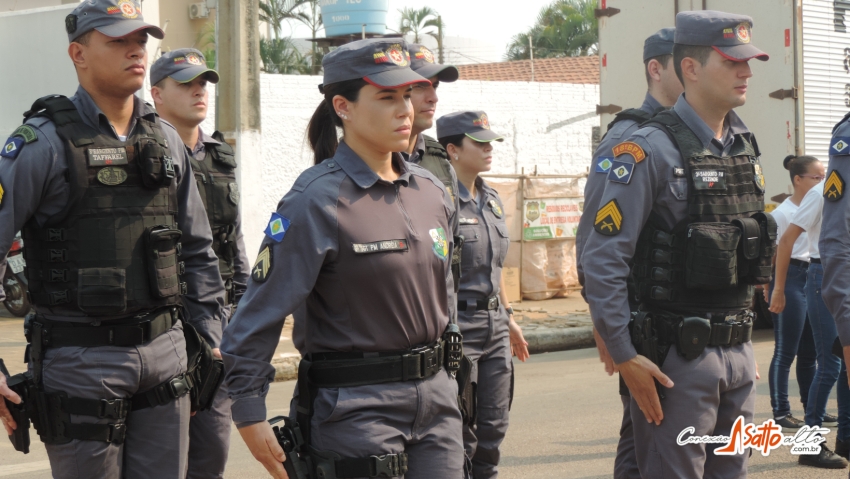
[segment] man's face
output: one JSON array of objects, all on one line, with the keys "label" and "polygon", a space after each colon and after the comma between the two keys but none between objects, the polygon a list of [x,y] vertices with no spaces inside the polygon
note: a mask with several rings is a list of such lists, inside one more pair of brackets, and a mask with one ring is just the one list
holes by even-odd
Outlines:
[{"label": "man's face", "polygon": [[730,110],[745,104],[748,82],[752,74],[748,61],[741,62],[729,60],[713,49],[704,67],[696,63],[695,68],[698,79],[697,85],[701,95],[711,99],[719,105]]},{"label": "man's face", "polygon": [[148,39],[147,29],[132,33],[124,37],[113,38],[94,30],[90,36],[87,45],[80,45],[82,63],[77,64],[79,75],[99,93],[111,96],[130,96],[143,87],[146,72],[147,58],[146,46]]},{"label": "man's face", "polygon": [[165,78],[159,85],[152,88],[152,94],[158,114],[171,123],[192,127],[197,126],[205,120],[207,115],[208,101],[207,79],[205,75],[201,75],[190,82],[180,83],[169,77]]},{"label": "man's face", "polygon": [[436,110],[436,105],[438,101],[437,90],[440,83],[436,76],[429,78],[431,84],[421,83],[414,84],[411,96],[411,100],[414,114],[412,132],[417,134],[432,127]]}]

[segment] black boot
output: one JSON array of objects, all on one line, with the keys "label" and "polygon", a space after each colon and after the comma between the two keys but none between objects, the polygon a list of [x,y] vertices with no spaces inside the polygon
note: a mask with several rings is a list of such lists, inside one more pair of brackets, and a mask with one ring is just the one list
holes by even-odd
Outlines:
[{"label": "black boot", "polygon": [[834,453],[846,459],[850,459],[850,441],[843,441],[837,438],[836,439],[835,449]]},{"label": "black boot", "polygon": [[815,455],[800,455],[798,460],[799,464],[821,468],[834,469],[842,469],[848,467],[848,461],[831,451],[824,442],[820,444],[821,450],[819,454]]}]

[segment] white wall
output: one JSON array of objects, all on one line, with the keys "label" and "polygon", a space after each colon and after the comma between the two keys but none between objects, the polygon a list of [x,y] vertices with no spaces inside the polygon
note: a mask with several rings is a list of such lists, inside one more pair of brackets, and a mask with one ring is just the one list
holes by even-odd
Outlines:
[{"label": "white wall", "polygon": [[[505,141],[496,145],[493,173],[519,174],[523,167],[528,174],[536,167],[539,174],[578,174],[586,171],[591,155],[591,128],[599,124],[598,117],[594,114],[599,95],[598,85],[511,82],[460,81],[455,83],[440,85],[438,115],[466,109],[485,110],[488,114],[492,129],[504,135]],[[242,204],[242,215],[248,215],[264,224],[279,201],[302,171],[312,165],[312,153],[305,134],[309,119],[322,98],[317,88],[322,77],[261,74],[262,114],[262,138],[264,155],[262,168],[255,169],[255,177],[242,177],[242,190],[260,188],[261,204]],[[245,231],[247,250],[252,261],[262,237],[262,231]],[[576,117],[584,118],[546,133],[551,125]],[[214,130],[212,116],[203,126],[206,132]],[[257,160],[241,158],[241,162]]]}]

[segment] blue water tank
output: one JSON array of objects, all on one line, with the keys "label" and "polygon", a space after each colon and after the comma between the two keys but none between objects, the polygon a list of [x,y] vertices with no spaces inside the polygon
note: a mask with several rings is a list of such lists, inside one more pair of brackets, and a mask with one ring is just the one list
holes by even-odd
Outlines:
[{"label": "blue water tank", "polygon": [[386,33],[386,22],[389,5],[389,0],[320,0],[321,13],[326,36],[331,37],[362,33],[362,25],[366,23],[366,33],[378,34],[382,35]]}]

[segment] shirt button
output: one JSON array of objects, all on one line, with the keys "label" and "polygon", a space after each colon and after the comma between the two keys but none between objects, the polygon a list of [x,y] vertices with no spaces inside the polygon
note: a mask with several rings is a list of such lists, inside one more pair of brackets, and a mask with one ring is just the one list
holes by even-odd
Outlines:
[{"label": "shirt button", "polygon": [[480,238],[480,235],[479,234],[475,234],[475,238]]},{"label": "shirt button", "polygon": [[332,168],[335,167],[335,163],[333,162],[329,162],[328,164],[328,168]]}]

